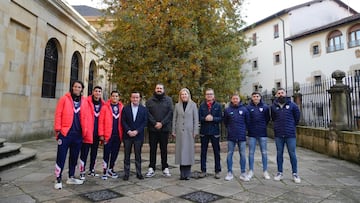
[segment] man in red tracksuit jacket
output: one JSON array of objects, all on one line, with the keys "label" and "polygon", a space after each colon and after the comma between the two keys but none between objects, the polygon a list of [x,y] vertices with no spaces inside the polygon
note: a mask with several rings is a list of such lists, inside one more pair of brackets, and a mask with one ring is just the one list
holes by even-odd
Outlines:
[{"label": "man in red tracksuit jacket", "polygon": [[99,143],[98,129],[99,117],[101,109],[105,103],[101,97],[102,95],[102,87],[98,86],[95,86],[92,91],[92,95],[88,96],[87,100],[89,107],[90,113],[89,111],[88,126],[88,139],[84,139],[81,149],[80,158],[80,179],[85,180],[85,170],[88,154],[91,149],[90,155],[89,176],[99,176],[95,172],[95,165],[97,154]]},{"label": "man in red tracksuit jacket", "polygon": [[114,171],[114,167],[119,151],[123,132],[121,122],[121,116],[123,105],[120,101],[120,96],[118,91],[112,91],[110,100],[107,102],[101,110],[99,120],[99,139],[104,142],[103,165],[103,174],[102,179],[106,181],[107,177],[118,178],[118,174]]},{"label": "man in red tracksuit jacket", "polygon": [[54,129],[56,133],[56,139],[58,143],[57,155],[55,169],[56,181],[54,185],[55,189],[62,189],[62,172],[64,168],[66,158],[68,149],[70,149],[69,162],[69,177],[66,182],[68,184],[83,184],[83,181],[75,178],[75,169],[83,139],[87,139],[87,119],[89,110],[87,101],[85,97],[82,97],[82,93],[84,88],[84,84],[80,81],[74,81],[72,83],[70,92],[65,94],[66,95],[60,98],[56,108],[55,116]]}]

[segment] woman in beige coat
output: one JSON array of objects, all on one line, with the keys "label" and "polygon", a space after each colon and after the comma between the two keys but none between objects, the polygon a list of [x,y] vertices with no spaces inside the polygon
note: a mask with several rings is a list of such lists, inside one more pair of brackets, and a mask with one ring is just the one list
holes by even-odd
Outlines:
[{"label": "woman in beige coat", "polygon": [[176,138],[175,163],[180,165],[180,180],[189,180],[191,176],[191,167],[194,163],[194,156],[195,152],[194,145],[194,137],[198,134],[199,130],[199,126],[198,109],[196,103],[191,100],[191,96],[190,91],[186,88],[182,88],[179,93],[179,99],[178,103],[176,103],[173,114],[172,131],[172,135]]}]

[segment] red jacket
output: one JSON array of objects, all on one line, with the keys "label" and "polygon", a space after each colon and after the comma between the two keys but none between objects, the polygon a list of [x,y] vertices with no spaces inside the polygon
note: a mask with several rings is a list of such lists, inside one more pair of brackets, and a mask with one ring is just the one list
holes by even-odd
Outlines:
[{"label": "red jacket", "polygon": [[[74,106],[72,98],[70,93],[69,92],[64,95],[64,96],[60,98],[56,107],[55,115],[54,130],[57,132],[60,132],[63,136],[67,136],[68,133],[73,123],[74,115]],[[85,97],[81,97],[80,116],[80,122],[82,130],[82,133],[83,139],[87,139],[88,122],[88,118],[89,106],[87,101]],[[57,138],[57,133],[56,134],[56,140]]]},{"label": "red jacket", "polygon": [[[88,107],[89,105],[89,111],[87,125],[88,123],[87,130],[87,134],[85,138],[83,139],[83,143],[87,143],[92,144],[93,142],[94,124],[95,118],[94,105],[92,101],[92,95],[91,95],[87,97]],[[100,98],[101,106],[102,107],[104,107],[105,103],[102,98],[101,100]]]},{"label": "red jacket", "polygon": [[[108,100],[101,110],[99,120],[99,136],[104,136],[105,141],[106,143],[110,140],[112,132],[113,122],[113,115],[112,111],[111,104],[110,100]],[[119,103],[119,114],[118,125],[120,141],[121,139],[122,141],[123,133],[121,122],[122,113],[123,105],[120,101]]]}]

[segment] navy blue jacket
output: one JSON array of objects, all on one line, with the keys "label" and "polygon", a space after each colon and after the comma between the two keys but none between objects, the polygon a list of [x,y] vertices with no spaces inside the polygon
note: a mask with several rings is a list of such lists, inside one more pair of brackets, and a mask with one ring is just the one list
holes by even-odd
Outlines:
[{"label": "navy blue jacket", "polygon": [[236,142],[242,141],[246,141],[246,132],[249,120],[249,113],[247,109],[244,105],[240,104],[239,106],[233,106],[231,103],[230,106],[225,109],[223,118],[225,126],[227,129],[227,140],[233,141]]},{"label": "navy blue jacket", "polygon": [[261,101],[260,102],[260,103],[256,105],[252,102],[247,106],[248,112],[249,110],[249,116],[248,135],[250,137],[267,137],[267,125],[270,119],[270,116],[269,107]]},{"label": "navy blue jacket", "polygon": [[[220,129],[219,124],[221,123],[222,119],[222,111],[221,106],[218,102],[214,101],[212,104],[211,108],[209,111],[206,100],[200,104],[199,109],[199,118],[201,126],[200,127],[200,134],[203,135],[220,135]],[[205,117],[210,113],[213,117],[213,121],[205,121]]]},{"label": "navy blue jacket", "polygon": [[296,125],[298,124],[300,117],[300,111],[297,105],[288,98],[287,99],[287,100],[282,108],[279,104],[277,98],[274,102],[271,108],[271,116],[274,126],[274,131],[275,137],[290,138],[295,138],[296,136]]},{"label": "navy blue jacket", "polygon": [[[130,139],[143,140],[144,138],[144,129],[147,123],[147,117],[148,113],[146,108],[142,105],[141,104],[138,106],[138,110],[135,121],[133,121],[133,116],[132,111],[131,104],[129,104],[124,107],[122,111],[122,116],[121,121],[123,129],[123,139]],[[137,130],[138,134],[134,137],[131,137],[126,133],[130,130]]]}]

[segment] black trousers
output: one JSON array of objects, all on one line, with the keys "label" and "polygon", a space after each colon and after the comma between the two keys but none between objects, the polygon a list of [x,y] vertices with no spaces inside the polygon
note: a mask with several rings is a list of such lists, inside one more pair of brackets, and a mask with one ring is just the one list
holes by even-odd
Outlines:
[{"label": "black trousers", "polygon": [[143,140],[128,139],[124,139],[123,141],[124,145],[124,174],[125,176],[129,176],[130,170],[130,157],[132,149],[132,146],[134,146],[135,160],[135,164],[137,177],[141,175],[141,153],[143,142]]},{"label": "black trousers", "polygon": [[162,170],[165,170],[163,169],[168,168],[167,157],[167,148],[168,142],[169,132],[151,132],[150,130],[149,135],[150,157],[150,162],[149,167],[154,168],[152,169],[156,170],[156,162],[157,146],[158,142],[160,146],[161,156],[161,160]]}]

